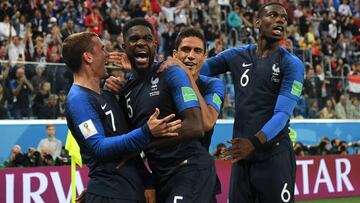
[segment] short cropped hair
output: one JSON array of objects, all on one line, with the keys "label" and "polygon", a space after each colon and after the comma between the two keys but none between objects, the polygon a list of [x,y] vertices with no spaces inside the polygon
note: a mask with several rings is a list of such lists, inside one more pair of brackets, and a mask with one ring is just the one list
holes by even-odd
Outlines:
[{"label": "short cropped hair", "polygon": [[151,31],[151,32],[154,36],[154,31],[153,27],[151,23],[145,19],[140,17],[136,17],[138,18],[134,18],[126,22],[123,28],[123,38],[126,39],[128,33],[127,33],[129,29],[135,26],[141,25],[144,26],[148,27]]},{"label": "short cropped hair", "polygon": [[51,127],[55,127],[54,124],[47,124],[46,126],[46,130],[47,129]]},{"label": "short cropped hair", "polygon": [[200,39],[203,43],[204,53],[206,53],[206,41],[204,36],[201,32],[196,29],[192,28],[187,28],[180,32],[175,41],[175,48],[177,51],[183,39],[189,37],[196,37]]},{"label": "short cropped hair", "polygon": [[65,63],[70,69],[73,73],[79,71],[82,61],[82,56],[84,52],[88,52],[92,51],[93,45],[92,38],[98,36],[97,34],[90,32],[79,32],[81,33],[76,33],[69,36],[65,39],[63,43],[62,54],[63,59]]},{"label": "short cropped hair", "polygon": [[274,5],[280,6],[284,8],[285,8],[281,3],[275,2],[271,2],[264,4],[260,7],[258,11],[257,16],[258,19],[262,17],[263,13],[264,12],[266,7]]}]

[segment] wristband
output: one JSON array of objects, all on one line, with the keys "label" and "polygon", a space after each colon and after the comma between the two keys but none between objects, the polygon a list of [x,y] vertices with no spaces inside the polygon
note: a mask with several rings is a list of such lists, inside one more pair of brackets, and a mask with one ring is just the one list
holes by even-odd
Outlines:
[{"label": "wristband", "polygon": [[255,135],[251,137],[250,140],[250,141],[253,145],[255,149],[256,149],[262,146],[262,144],[256,135]]}]

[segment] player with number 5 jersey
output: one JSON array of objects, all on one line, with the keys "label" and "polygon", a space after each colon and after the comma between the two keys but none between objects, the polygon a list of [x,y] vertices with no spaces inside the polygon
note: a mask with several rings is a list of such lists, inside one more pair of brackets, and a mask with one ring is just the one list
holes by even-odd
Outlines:
[{"label": "player with number 5 jersey", "polygon": [[119,106],[115,97],[111,93],[100,90],[100,80],[106,76],[105,63],[108,55],[101,40],[96,34],[88,32],[83,32],[71,35],[64,40],[62,53],[65,63],[73,71],[74,82],[68,94],[66,102],[66,115],[68,126],[79,145],[83,161],[89,168],[89,180],[85,197],[85,202],[141,203],[145,202],[144,189],[144,182],[148,175],[140,157],[135,157],[128,161],[121,169],[117,169],[118,161],[131,152],[140,151],[145,145],[149,143],[152,137],[177,135],[177,129],[181,127],[180,120],[169,122],[175,115],[173,114],[162,119],[156,119],[160,113],[158,109],[150,117],[144,124],[130,132],[128,126],[125,114]]},{"label": "player with number 5 jersey", "polygon": [[233,145],[223,152],[223,156],[227,159],[231,159],[233,163],[231,177],[229,203],[249,202],[294,202],[294,189],[296,170],[295,157],[289,137],[289,119],[301,93],[304,76],[304,66],[300,59],[280,46],[279,42],[285,35],[287,24],[287,14],[285,9],[281,4],[272,2],[260,7],[255,25],[259,30],[258,44],[229,49],[205,61],[202,67],[201,74],[212,76],[231,71],[235,89],[235,121],[233,129],[233,139],[228,142]]}]

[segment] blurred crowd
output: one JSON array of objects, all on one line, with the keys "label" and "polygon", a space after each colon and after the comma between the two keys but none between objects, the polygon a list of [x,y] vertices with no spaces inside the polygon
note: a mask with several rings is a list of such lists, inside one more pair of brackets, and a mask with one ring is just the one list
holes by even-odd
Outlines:
[{"label": "blurred crowd", "polygon": [[337,155],[360,154],[359,147],[360,149],[360,141],[354,142],[348,142],[335,138],[331,140],[327,137],[322,137],[318,145],[304,145],[303,143],[299,142],[295,142],[294,145],[294,149],[296,156],[317,155]]},{"label": "blurred crowd", "polygon": [[17,145],[14,145],[11,150],[9,159],[2,164],[0,164],[0,168],[7,167],[26,167],[49,166],[53,166],[70,165],[70,161],[71,159],[68,153],[64,148],[61,141],[56,138],[55,135],[56,130],[54,125],[50,124],[46,125],[45,129],[47,137],[40,140],[37,147],[38,148],[30,147],[25,151],[22,150],[21,146]]},{"label": "blurred crowd", "polygon": [[[185,27],[192,26],[200,30],[206,36],[209,58],[228,48],[256,42],[258,32],[254,27],[257,12],[261,4],[269,0],[110,0],[10,0],[0,2],[0,119],[18,119],[29,118],[52,119],[64,118],[64,103],[68,89],[72,82],[71,74],[62,63],[61,52],[62,41],[70,34],[86,30],[97,33],[103,41],[108,51],[122,51],[123,38],[121,32],[124,22],[131,18],[141,16],[149,20],[155,29],[158,46],[157,60],[161,61],[171,56],[177,34]],[[360,38],[359,34],[360,20],[360,0],[279,0],[286,8],[289,15],[287,37],[281,41],[281,45],[305,61],[306,75],[302,97],[295,109],[293,117],[300,118],[335,118],[360,119],[360,67],[359,56]],[[221,118],[232,118],[234,113],[234,88],[231,76],[226,74],[221,76],[226,86],[226,95]],[[115,70],[114,74],[125,75]]]}]

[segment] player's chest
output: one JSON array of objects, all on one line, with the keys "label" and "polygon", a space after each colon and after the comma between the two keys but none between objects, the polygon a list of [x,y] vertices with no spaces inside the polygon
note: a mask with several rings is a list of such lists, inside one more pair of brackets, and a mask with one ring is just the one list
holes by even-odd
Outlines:
[{"label": "player's chest", "polygon": [[139,82],[135,85],[133,85],[130,89],[126,91],[123,98],[125,101],[126,109],[128,114],[130,118],[133,114],[139,114],[142,112],[148,111],[153,112],[154,108],[159,107],[159,105],[165,104],[168,99],[170,95],[165,83],[165,79],[154,76]]},{"label": "player's chest", "polygon": [[259,88],[263,89],[264,88],[269,88],[274,90],[279,89],[283,73],[278,60],[274,59],[258,60],[248,60],[244,60],[235,67],[235,65],[232,69],[236,74],[233,74],[234,85],[241,90],[251,90]]}]

